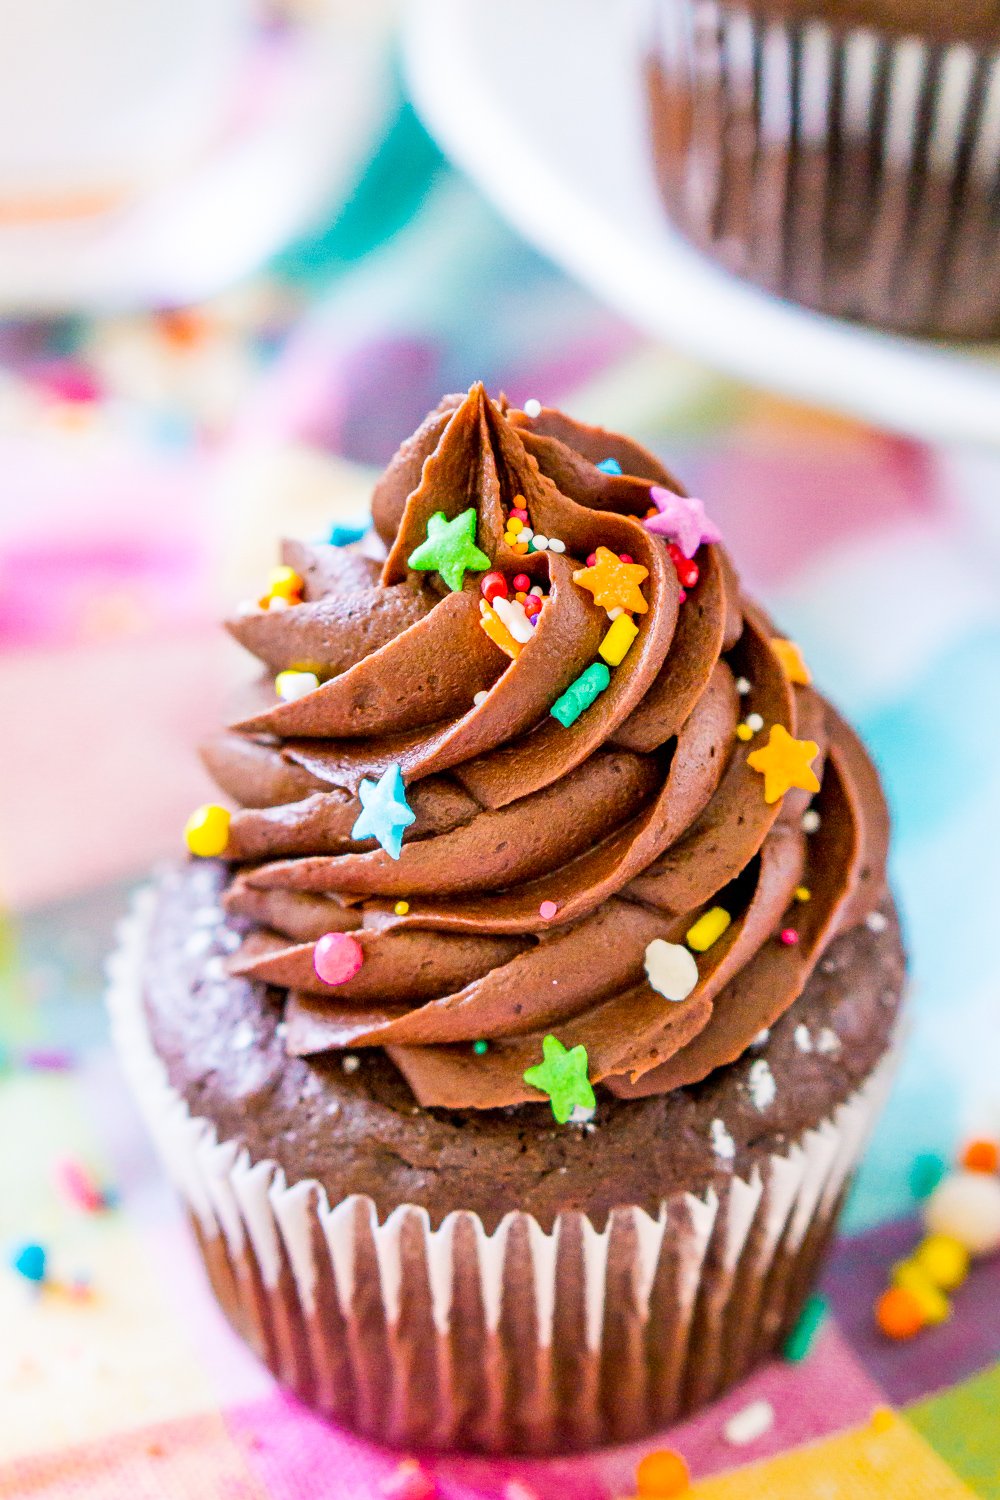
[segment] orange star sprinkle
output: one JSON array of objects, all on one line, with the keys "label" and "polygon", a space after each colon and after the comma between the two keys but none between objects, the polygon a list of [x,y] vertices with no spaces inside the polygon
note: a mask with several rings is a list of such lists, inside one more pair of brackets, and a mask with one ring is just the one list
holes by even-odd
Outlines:
[{"label": "orange star sprinkle", "polygon": [[796,643],[788,639],[780,638],[772,638],[770,642],[772,649],[779,660],[786,677],[793,684],[808,685],[812,682],[811,674],[805,663],[800,649]]},{"label": "orange star sprinkle", "polygon": [[819,744],[810,740],[796,740],[780,723],[771,727],[768,745],[753,752],[747,758],[748,765],[765,776],[764,798],[768,804],[774,803],[793,787],[815,793],[820,790],[820,783],[810,764],[819,752]]},{"label": "orange star sprinkle", "polygon": [[593,566],[575,571],[573,575],[574,582],[592,593],[597,605],[609,610],[619,608],[631,613],[645,613],[649,609],[639,586],[648,576],[648,570],[639,564],[622,562],[618,556],[606,547],[598,546],[595,553],[596,561]]}]

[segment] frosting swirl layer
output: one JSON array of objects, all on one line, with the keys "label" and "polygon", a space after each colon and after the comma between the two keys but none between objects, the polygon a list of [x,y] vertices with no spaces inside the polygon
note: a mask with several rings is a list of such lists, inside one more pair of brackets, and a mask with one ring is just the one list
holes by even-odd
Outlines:
[{"label": "frosting swirl layer", "polygon": [[[789,664],[789,652],[760,611],[745,599],[722,546],[699,545],[694,566],[644,523],[655,492],[684,493],[653,456],[628,440],[545,409],[529,417],[476,388],[443,401],[399,451],[374,490],[373,516],[382,551],[285,543],[284,560],[301,587],[288,607],[243,609],[228,628],[268,669],[243,719],[203,750],[214,779],[236,804],[223,857],[234,864],[225,906],[250,924],[232,971],[286,990],[286,1047],[302,1057],[336,1048],[385,1048],[424,1106],[496,1108],[541,1098],[523,1074],[539,1063],[546,1034],[585,1051],[589,1078],[625,1098],[665,1091],[699,1079],[738,1056],[795,1001],[828,942],[876,908],[884,893],[888,817],[874,769],[852,732]],[[361,833],[359,792],[397,766],[412,815],[398,854]],[[611,622],[593,577],[628,589],[624,655],[598,678],[607,685],[566,724],[551,709],[601,662]],[[820,789],[771,791],[753,758],[786,741],[798,742]],[[448,583],[420,561],[444,526],[469,561]],[[693,951],[696,980],[677,1001],[649,955]],[[357,967],[342,983],[323,979],[322,941],[349,934]],[[526,605],[492,618],[483,560],[513,594],[517,574]],[[275,702],[274,673],[315,673],[312,690]],[[729,919],[706,946],[690,930],[717,908]],[[528,517],[539,550],[518,543],[517,515]],[[459,519],[472,509],[474,538],[461,539]]]}]

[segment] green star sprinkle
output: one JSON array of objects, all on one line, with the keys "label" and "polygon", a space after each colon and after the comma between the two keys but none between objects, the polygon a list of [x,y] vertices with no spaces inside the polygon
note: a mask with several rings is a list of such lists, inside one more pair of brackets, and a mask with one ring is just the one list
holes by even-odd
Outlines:
[{"label": "green star sprinkle", "polygon": [[554,1116],[558,1123],[563,1124],[569,1120],[576,1106],[589,1110],[596,1108],[596,1099],[587,1075],[588,1059],[586,1048],[581,1044],[569,1050],[554,1036],[546,1035],[542,1042],[543,1062],[527,1069],[523,1075],[524,1081],[549,1096]]},{"label": "green star sprinkle", "polygon": [[478,548],[474,541],[478,516],[475,508],[470,507],[449,522],[442,510],[431,516],[427,530],[427,538],[408,557],[408,566],[419,571],[437,571],[451,590],[456,592],[462,590],[465,571],[482,572],[492,567],[490,558]]}]

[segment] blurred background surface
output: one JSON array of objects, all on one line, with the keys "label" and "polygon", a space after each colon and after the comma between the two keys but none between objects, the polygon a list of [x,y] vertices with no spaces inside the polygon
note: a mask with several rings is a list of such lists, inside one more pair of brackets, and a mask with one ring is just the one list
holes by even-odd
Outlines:
[{"label": "blurred background surface", "polygon": [[[22,13],[25,55],[40,47],[88,128],[73,162],[45,135],[45,101],[25,97],[0,101],[0,267],[10,267],[0,341],[0,901],[0,1175],[0,1240],[67,1235],[70,1257],[140,1277],[112,1229],[69,1230],[51,1189],[51,1163],[60,1151],[88,1149],[136,1189],[136,1223],[157,1257],[180,1255],[177,1226],[147,1180],[144,1150],[103,1045],[102,962],[131,889],[154,861],[177,853],[184,817],[208,792],[193,746],[218,721],[244,666],[217,621],[237,599],[256,593],[282,533],[317,535],[364,515],[373,475],[442,395],[481,379],[519,405],[531,396],[649,443],[709,502],[746,580],[800,643],[820,683],[861,728],[882,768],[896,820],[894,870],[913,953],[912,1037],[898,1086],[851,1207],[852,1227],[872,1227],[912,1208],[907,1174],[917,1152],[949,1153],[964,1134],[1000,1127],[1000,990],[994,957],[996,857],[1000,842],[1000,513],[995,459],[984,449],[930,447],[736,383],[649,338],[529,246],[436,147],[406,94],[388,9],[309,6],[248,17],[242,4],[162,6],[161,31],[197,59],[187,139],[176,134],[170,56],[133,35],[129,77],[79,74],[65,31],[73,8],[50,1]],[[0,1421],[0,1460],[34,1450],[50,1417],[48,1347],[4,1282],[0,1310],[18,1334],[0,1357],[0,1392],[16,1392],[16,1422]],[[73,1387],[55,1427],[74,1443],[125,1426],[96,1399],[72,1411],[89,1368],[79,1333],[53,1333],[53,1360]],[[198,1355],[209,1386],[258,1398],[264,1382],[232,1352]],[[150,1371],[125,1373],[108,1354],[116,1382],[135,1383],[136,1421],[177,1414],[177,1403]],[[129,141],[91,122],[100,99],[118,120],[142,97],[148,123]],[[43,122],[15,152],[15,119]],[[136,17],[125,3],[106,12],[128,32]],[[115,1317],[145,1318],[138,1300]]]}]

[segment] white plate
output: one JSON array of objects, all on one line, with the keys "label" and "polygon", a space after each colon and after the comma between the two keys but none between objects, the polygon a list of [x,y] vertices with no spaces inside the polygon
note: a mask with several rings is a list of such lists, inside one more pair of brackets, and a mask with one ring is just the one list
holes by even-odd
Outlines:
[{"label": "white plate", "polygon": [[869,330],[786,304],[715,268],[671,229],[661,208],[649,159],[639,69],[641,26],[631,0],[506,0],[502,7],[461,0],[411,0],[404,27],[405,64],[414,101],[432,134],[522,234],[633,322],[678,349],[739,379],[929,441],[1000,446],[1000,349],[931,344]]},{"label": "white plate", "polygon": [[248,59],[238,113],[223,133],[188,168],[119,207],[92,218],[0,227],[0,312],[6,315],[93,311],[198,302],[253,271],[320,215],[331,211],[349,191],[384,116],[390,85],[386,7],[381,3],[352,21],[332,10],[294,28]]}]

